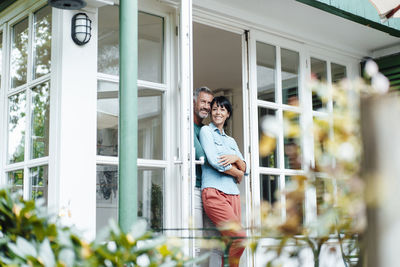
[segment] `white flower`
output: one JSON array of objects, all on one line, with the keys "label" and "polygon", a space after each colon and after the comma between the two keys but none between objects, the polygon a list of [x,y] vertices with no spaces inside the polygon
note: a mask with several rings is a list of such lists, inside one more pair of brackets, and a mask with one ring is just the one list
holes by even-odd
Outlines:
[{"label": "white flower", "polygon": [[116,251],[117,247],[116,243],[113,241],[107,243],[107,247],[109,251],[114,252]]},{"label": "white flower", "polygon": [[349,162],[355,160],[356,155],[354,146],[350,143],[348,142],[344,142],[346,143],[342,143],[338,148],[338,153],[337,155],[340,160],[347,161]]},{"label": "white flower", "polygon": [[378,65],[372,60],[368,60],[365,65],[365,73],[370,77],[374,77],[378,72]]},{"label": "white flower", "polygon": [[281,126],[276,117],[274,116],[268,115],[264,117],[261,123],[261,127],[264,133],[265,134],[274,137],[278,137],[280,132]]},{"label": "white flower", "polygon": [[143,254],[137,257],[137,265],[140,266],[149,266],[150,264],[150,260],[147,254]]},{"label": "white flower", "polygon": [[383,94],[389,91],[390,83],[388,79],[383,74],[379,73],[378,73],[372,77],[372,81],[371,81],[373,88],[377,91],[375,92]]}]

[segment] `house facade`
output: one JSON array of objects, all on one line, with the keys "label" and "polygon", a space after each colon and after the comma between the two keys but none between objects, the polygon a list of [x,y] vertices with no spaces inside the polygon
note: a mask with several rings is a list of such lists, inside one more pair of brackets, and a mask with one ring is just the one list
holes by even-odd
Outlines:
[{"label": "house facade", "polygon": [[[182,2],[175,0],[139,0],[138,5],[138,73],[137,122],[137,159],[131,159],[137,166],[137,190],[132,187],[132,195],[137,197],[138,216],[146,218],[153,229],[187,228],[193,224],[193,180],[195,164],[192,141],[193,134],[191,113],[193,88],[208,86],[218,95],[226,95],[231,101],[235,112],[226,132],[235,138],[250,169],[250,175],[240,184],[243,226],[250,228],[260,225],[260,203],[265,200],[276,202],[275,190],[285,188],[293,175],[304,174],[314,159],[312,132],[308,131],[316,117],[328,117],[334,108],[330,94],[326,105],[307,88],[307,81],[313,76],[332,84],[344,78],[353,78],[360,75],[360,64],[365,57],[380,58],[392,66],[394,55],[400,53],[400,27],[394,22],[382,24],[371,19],[369,1],[358,1],[367,14],[363,17],[348,6],[333,6],[323,1],[306,1],[284,0],[275,1],[205,0]],[[119,110],[120,71],[119,42],[120,22],[118,0],[91,0],[83,10],[63,10],[50,7],[45,0],[3,1],[0,7],[0,78],[0,182],[22,191],[25,198],[43,199],[50,211],[64,215],[67,221],[76,225],[91,238],[112,218],[118,220]],[[260,156],[259,143],[262,117],[272,115],[281,123],[286,112],[295,112],[298,124],[305,134],[296,141],[284,137],[285,125],[280,125],[275,153],[267,157]],[[76,45],[71,38],[71,18],[80,11],[87,14],[91,21],[91,40],[83,46]],[[307,190],[304,208],[304,222],[312,221],[321,202],[323,188]],[[242,260],[243,266],[251,266],[257,261],[249,253]],[[319,178],[324,185],[333,182],[322,174]],[[299,155],[291,157],[294,143]],[[353,14],[353,18],[346,17],[347,12]]]}]

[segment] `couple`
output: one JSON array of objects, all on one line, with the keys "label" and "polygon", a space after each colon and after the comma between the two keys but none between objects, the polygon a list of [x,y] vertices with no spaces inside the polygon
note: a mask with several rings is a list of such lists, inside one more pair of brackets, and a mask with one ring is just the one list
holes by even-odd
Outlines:
[{"label": "couple", "polygon": [[[223,96],[213,97],[212,91],[206,87],[200,87],[195,90],[194,95],[194,128],[195,132],[194,139],[196,158],[205,157],[205,164],[199,169],[200,166],[196,166],[196,194],[197,202],[202,201],[203,206],[206,216],[204,216],[204,226],[209,219],[219,228],[225,227],[229,224],[236,224],[241,230],[220,230],[221,236],[234,237],[227,242],[232,242],[229,252],[229,266],[238,266],[240,258],[244,250],[242,243],[245,233],[241,228],[241,215],[240,198],[238,186],[246,172],[246,164],[234,139],[226,135],[223,128],[226,126],[227,121],[232,115],[232,108],[231,104],[227,98]],[[215,254],[212,253],[210,260],[210,267],[218,267],[214,262],[222,262],[222,260],[215,260]],[[209,125],[203,126],[202,122],[211,112],[211,121]]]}]

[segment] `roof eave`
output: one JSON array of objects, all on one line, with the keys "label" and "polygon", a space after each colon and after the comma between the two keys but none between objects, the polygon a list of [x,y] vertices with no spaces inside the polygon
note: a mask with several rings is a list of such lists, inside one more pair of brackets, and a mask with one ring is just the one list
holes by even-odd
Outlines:
[{"label": "roof eave", "polygon": [[335,7],[328,4],[313,0],[295,0],[297,1],[311,6],[330,13],[341,17],[360,24],[370,27],[389,34],[396,37],[400,37],[400,30],[395,29],[368,19],[354,14],[341,9]]}]

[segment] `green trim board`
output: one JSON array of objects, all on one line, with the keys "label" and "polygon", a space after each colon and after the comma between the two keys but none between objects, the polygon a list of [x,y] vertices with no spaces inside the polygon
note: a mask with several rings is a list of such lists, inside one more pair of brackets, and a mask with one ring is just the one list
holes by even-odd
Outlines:
[{"label": "green trim board", "polygon": [[[394,54],[378,58],[373,59],[377,64],[380,72],[388,78],[390,83],[390,91],[400,91],[400,53],[396,53],[398,54]],[[366,58],[360,63],[361,67],[361,73],[364,73],[364,70],[365,64],[368,58]]]},{"label": "green trim board", "polygon": [[379,67],[379,71],[383,74],[389,79],[391,91],[400,90],[400,53],[398,54],[391,55],[376,59],[375,60]]},{"label": "green trim board", "polygon": [[377,11],[368,0],[358,0],[354,1],[344,0],[295,0],[298,2],[314,7],[332,14],[366,26],[370,27],[389,34],[396,37],[400,37],[400,18],[392,18],[384,23],[380,22],[380,19]]},{"label": "green trim board", "polygon": [[[373,59],[377,64],[380,72],[388,78],[390,83],[390,91],[400,91],[400,53],[396,53],[398,54],[394,54],[378,58]],[[361,70],[363,74],[364,70],[364,69],[367,58],[361,62]]]},{"label": "green trim board", "polygon": [[4,10],[12,4],[18,0],[4,0],[0,2],[0,12],[2,12]]}]

